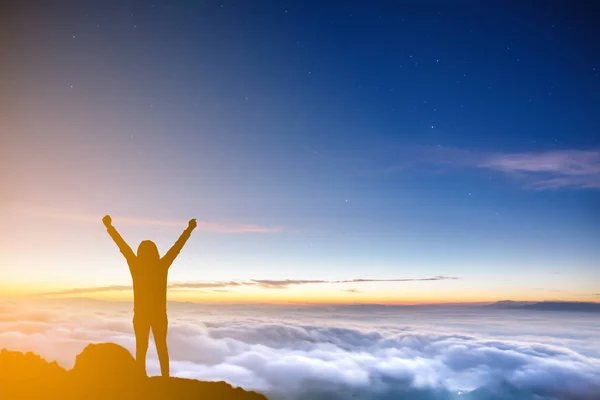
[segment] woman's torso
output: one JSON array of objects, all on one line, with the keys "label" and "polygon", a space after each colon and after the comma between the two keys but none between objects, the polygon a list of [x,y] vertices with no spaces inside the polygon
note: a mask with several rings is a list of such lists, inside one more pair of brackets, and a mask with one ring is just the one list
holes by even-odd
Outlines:
[{"label": "woman's torso", "polygon": [[144,262],[137,259],[130,265],[130,269],[133,281],[134,297],[134,312],[137,314],[159,314],[166,313],[166,298],[167,286],[168,268],[164,267],[160,261],[150,262]]}]

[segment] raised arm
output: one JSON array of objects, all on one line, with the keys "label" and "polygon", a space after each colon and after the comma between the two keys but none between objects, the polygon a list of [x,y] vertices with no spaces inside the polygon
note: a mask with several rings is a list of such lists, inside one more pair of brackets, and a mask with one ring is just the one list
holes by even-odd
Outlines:
[{"label": "raised arm", "polygon": [[195,218],[189,221],[188,228],[185,230],[173,246],[167,252],[162,259],[163,263],[169,268],[189,238],[192,231],[196,228],[197,224]]},{"label": "raised arm", "polygon": [[135,255],[130,247],[124,240],[118,232],[112,225],[112,220],[110,216],[106,215],[102,220],[104,224],[107,229],[107,231],[111,237],[117,245],[120,251],[128,261],[135,259]]}]

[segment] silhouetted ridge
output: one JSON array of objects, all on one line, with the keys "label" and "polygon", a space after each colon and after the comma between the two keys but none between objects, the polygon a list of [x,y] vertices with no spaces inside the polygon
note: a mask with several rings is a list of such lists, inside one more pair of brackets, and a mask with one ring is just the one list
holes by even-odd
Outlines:
[{"label": "silhouetted ridge", "polygon": [[29,352],[25,354],[20,352],[10,351],[3,349],[0,353],[0,399],[28,399],[61,398],[57,396],[63,389],[64,382],[68,380],[68,372],[54,361],[50,363],[39,356]]},{"label": "silhouetted ridge", "polygon": [[529,310],[552,311],[562,311],[585,312],[600,312],[600,303],[592,302],[573,302],[553,301],[531,302],[525,302],[505,300],[488,305],[487,307],[503,309],[524,309]]},{"label": "silhouetted ridge", "polygon": [[23,399],[133,399],[167,399],[180,400],[184,399],[267,400],[264,395],[234,387],[224,382],[206,382],[190,379],[154,377],[149,378],[141,377],[136,369],[135,360],[125,348],[112,343],[90,344],[76,358],[75,366],[69,372],[54,362],[49,362],[34,354],[1,350],[0,355],[0,400]]}]

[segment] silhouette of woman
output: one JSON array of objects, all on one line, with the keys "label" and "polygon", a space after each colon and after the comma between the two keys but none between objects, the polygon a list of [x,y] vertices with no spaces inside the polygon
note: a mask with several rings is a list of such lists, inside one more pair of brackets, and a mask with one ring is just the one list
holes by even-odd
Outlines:
[{"label": "silhouette of woman", "polygon": [[190,220],[188,227],[165,255],[161,258],[155,244],[151,241],[145,240],[140,243],[136,255],[112,225],[112,218],[107,214],[102,220],[108,232],[126,259],[132,276],[134,295],[134,311],[133,324],[136,340],[136,360],[141,373],[146,377],[146,356],[149,340],[150,328],[152,330],[159,359],[162,377],[168,377],[170,372],[167,342],[168,319],[167,318],[166,299],[168,270],[197,225],[195,219]]}]

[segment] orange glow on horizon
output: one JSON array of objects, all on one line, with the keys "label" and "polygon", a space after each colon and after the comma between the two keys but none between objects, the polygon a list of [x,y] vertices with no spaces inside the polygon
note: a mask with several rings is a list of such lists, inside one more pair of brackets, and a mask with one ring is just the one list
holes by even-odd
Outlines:
[{"label": "orange glow on horizon", "polygon": [[[596,301],[593,295],[588,299],[577,296],[564,296],[559,299],[543,296],[538,293],[524,292],[507,293],[501,296],[483,295],[476,293],[444,294],[439,292],[433,294],[413,293],[400,296],[384,292],[366,292],[352,293],[340,290],[318,291],[298,288],[268,289],[260,289],[252,288],[252,290],[237,290],[221,289],[225,291],[170,289],[168,293],[168,300],[174,302],[183,302],[225,304],[264,304],[283,305],[287,304],[330,305],[372,304],[389,305],[461,304],[488,303],[504,300],[533,301],[555,300],[564,301]],[[51,295],[46,294],[72,289],[69,287],[58,285],[0,285],[0,297],[42,298],[57,299],[83,298],[107,301],[133,301],[133,292],[129,290],[120,290],[77,294]]]}]

